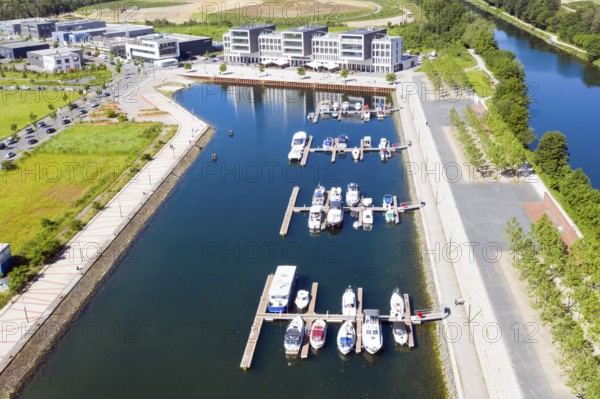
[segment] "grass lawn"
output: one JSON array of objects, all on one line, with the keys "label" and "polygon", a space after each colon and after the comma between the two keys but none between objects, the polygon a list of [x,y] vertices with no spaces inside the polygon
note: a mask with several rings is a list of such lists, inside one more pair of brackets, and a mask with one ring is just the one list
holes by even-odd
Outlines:
[{"label": "grass lawn", "polygon": [[[0,113],[0,140],[12,135],[10,128],[11,123],[16,123],[19,129],[26,127],[31,123],[29,116],[32,113],[37,116],[36,121],[51,113],[47,104],[52,104],[57,109],[81,97],[76,91],[34,90],[7,90],[0,91],[0,106],[4,111]],[[66,94],[67,98],[66,102],[62,97]]]},{"label": "grass lawn", "polygon": [[76,11],[78,13],[84,13],[87,11],[103,9],[114,9],[124,7],[133,8],[131,7],[146,8],[165,7],[181,5],[187,4],[187,1],[172,0],[174,1],[164,0],[151,1],[143,0],[119,0],[121,1],[108,2],[96,4],[81,8]]},{"label": "grass lawn", "polygon": [[77,71],[66,74],[36,74],[30,71],[27,72],[27,77],[23,78],[21,71],[14,72],[12,71],[3,71],[4,77],[0,77],[0,86],[9,86],[13,85],[18,86],[24,85],[31,86],[54,86],[77,85],[84,85],[79,83],[80,79],[88,79],[87,84],[94,86],[99,86],[112,80],[112,72],[109,70],[99,70],[95,71]]},{"label": "grass lawn", "polygon": [[478,70],[466,71],[467,77],[476,94],[480,97],[484,98],[493,95],[495,91],[492,86],[488,76],[484,71]]},{"label": "grass lawn", "polygon": [[64,216],[75,216],[98,196],[116,182],[124,171],[131,166],[150,145],[160,133],[160,129],[148,129],[153,126],[160,126],[152,123],[120,123],[111,125],[77,124],[68,129],[16,161],[17,170],[0,174],[0,196],[2,200],[2,212],[0,212],[0,236],[4,242],[12,243],[16,255],[23,245],[32,239],[39,230],[42,217],[67,224]]}]

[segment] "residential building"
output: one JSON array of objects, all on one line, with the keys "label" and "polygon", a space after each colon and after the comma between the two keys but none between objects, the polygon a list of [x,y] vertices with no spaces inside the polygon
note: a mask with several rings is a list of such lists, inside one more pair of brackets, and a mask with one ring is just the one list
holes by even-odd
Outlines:
[{"label": "residential building", "polygon": [[256,63],[260,62],[259,41],[259,35],[263,33],[267,33],[275,30],[275,24],[257,24],[253,25],[248,25],[232,29],[223,35],[224,57],[227,62]]},{"label": "residential building", "polygon": [[21,24],[21,35],[25,37],[30,37],[35,40],[38,40],[46,38],[50,38],[55,29],[56,20],[45,19],[35,20],[36,21],[26,22]]},{"label": "residential building", "polygon": [[10,245],[7,243],[0,243],[0,271],[3,275],[7,274],[10,268],[12,262],[12,258],[10,249]]},{"label": "residential building", "polygon": [[178,58],[180,54],[179,51],[178,39],[168,37],[162,34],[152,34],[139,37],[135,41],[126,43],[126,54],[128,59],[142,59],[149,62],[170,58]]},{"label": "residential building", "polygon": [[15,60],[20,59],[27,59],[27,53],[31,51],[42,50],[50,48],[50,44],[32,41],[19,41],[17,42],[12,42],[0,44],[0,58],[6,58]]},{"label": "residential building", "polygon": [[80,69],[82,66],[82,51],[74,48],[54,48],[46,50],[30,51],[28,54],[28,60],[29,64],[43,69],[48,72],[63,71],[67,71],[73,69]]}]

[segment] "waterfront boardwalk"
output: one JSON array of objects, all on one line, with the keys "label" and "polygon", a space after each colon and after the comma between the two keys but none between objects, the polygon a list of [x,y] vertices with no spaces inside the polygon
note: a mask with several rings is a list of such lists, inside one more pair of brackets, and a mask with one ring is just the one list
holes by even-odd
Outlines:
[{"label": "waterfront boardwalk", "polygon": [[[258,307],[240,364],[242,370],[250,369],[252,361],[264,322],[273,322],[290,321],[300,314],[305,323],[306,331],[300,351],[300,357],[304,359],[308,358],[310,344],[309,343],[310,329],[316,320],[321,319],[329,323],[342,323],[348,320],[353,320],[356,324],[357,339],[355,347],[356,353],[362,353],[362,339],[361,334],[364,317],[363,310],[364,306],[363,287],[358,287],[356,292],[357,302],[356,316],[345,316],[341,314],[334,314],[330,313],[320,314],[315,311],[316,306],[318,287],[318,283],[312,282],[309,304],[306,313],[268,313],[267,310],[269,290],[273,280],[274,275],[270,274],[267,278],[260,298]],[[414,323],[415,317],[420,319],[417,324],[427,321],[439,321],[448,316],[447,312],[425,313],[418,315],[411,315],[409,294],[404,294],[405,310],[403,316],[380,315],[380,321],[384,323],[389,322],[401,321],[405,323],[408,336],[408,345],[411,349],[415,346],[414,333]]]}]

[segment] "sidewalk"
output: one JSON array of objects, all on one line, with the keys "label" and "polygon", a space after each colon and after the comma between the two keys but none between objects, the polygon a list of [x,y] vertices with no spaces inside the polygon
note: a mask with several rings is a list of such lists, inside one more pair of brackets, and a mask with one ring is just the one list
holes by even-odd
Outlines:
[{"label": "sidewalk", "polygon": [[0,371],[4,369],[12,357],[32,335],[35,330],[51,313],[65,295],[75,286],[87,269],[125,226],[170,173],[195,142],[209,128],[206,124],[179,106],[155,91],[151,90],[144,97],[157,107],[168,112],[179,125],[179,129],[173,138],[122,189],[66,246],[62,254],[52,263],[44,267],[35,281],[20,295],[16,297],[0,311],[0,329],[2,336],[0,343]]}]

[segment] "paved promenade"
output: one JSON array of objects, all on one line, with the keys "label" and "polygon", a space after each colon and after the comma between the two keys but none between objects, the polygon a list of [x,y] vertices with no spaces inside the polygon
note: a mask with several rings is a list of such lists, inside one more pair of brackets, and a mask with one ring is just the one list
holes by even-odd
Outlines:
[{"label": "paved promenade", "polygon": [[0,311],[0,329],[2,336],[0,343],[0,370],[4,369],[10,359],[31,336],[40,323],[48,317],[59,302],[81,278],[87,269],[142,206],[187,152],[192,145],[207,129],[207,125],[162,95],[147,87],[143,95],[146,101],[167,112],[179,125],[178,133],[142,169],[66,246],[65,250],[55,262],[44,267],[38,278],[32,283],[24,293],[14,298],[12,302]]}]

